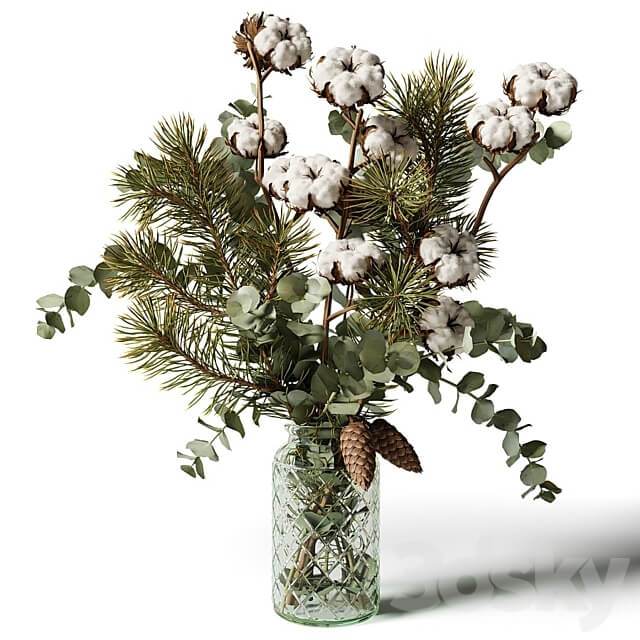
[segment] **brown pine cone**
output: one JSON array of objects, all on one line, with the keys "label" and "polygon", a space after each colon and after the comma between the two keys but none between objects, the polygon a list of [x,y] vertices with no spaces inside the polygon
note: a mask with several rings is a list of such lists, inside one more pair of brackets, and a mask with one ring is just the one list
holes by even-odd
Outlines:
[{"label": "brown pine cone", "polygon": [[352,419],[347,426],[342,428],[340,438],[340,447],[345,466],[353,482],[365,490],[369,488],[373,480],[376,465],[375,452],[370,432],[362,421]]},{"label": "brown pine cone", "polygon": [[370,426],[370,432],[374,449],[384,458],[393,464],[405,470],[420,473],[422,469],[419,459],[413,447],[403,435],[392,425],[385,420],[381,419],[377,419]]}]

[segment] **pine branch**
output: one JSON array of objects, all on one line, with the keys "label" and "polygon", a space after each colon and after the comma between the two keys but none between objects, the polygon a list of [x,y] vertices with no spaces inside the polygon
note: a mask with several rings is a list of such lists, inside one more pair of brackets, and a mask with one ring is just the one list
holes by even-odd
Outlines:
[{"label": "pine branch", "polygon": [[112,279],[114,291],[124,295],[137,298],[142,296],[161,297],[172,295],[178,304],[195,313],[205,313],[216,317],[225,315],[225,296],[215,296],[215,291],[207,283],[202,281],[200,265],[189,262],[183,265],[182,260],[183,249],[176,241],[152,233],[149,229],[132,234],[123,231],[115,240],[115,244],[107,249],[105,257],[109,265],[115,270],[116,274]]},{"label": "pine branch", "polygon": [[131,306],[128,314],[121,317],[118,341],[128,346],[124,356],[136,365],[136,369],[144,372],[146,377],[165,376],[162,389],[181,388],[192,396],[189,406],[196,404],[208,393],[212,393],[206,413],[219,406],[231,408],[241,399],[253,402],[262,395],[269,394],[279,388],[279,384],[265,384],[269,374],[253,363],[248,362],[237,348],[238,338],[226,330],[217,329],[209,322],[193,316],[176,304],[174,298],[168,297],[162,300],[150,298],[138,298]]},{"label": "pine branch", "polygon": [[429,208],[431,216],[450,217],[461,211],[471,184],[472,146],[466,135],[464,121],[474,101],[474,96],[470,94],[472,73],[466,71],[466,62],[460,57],[447,57],[439,53],[429,57],[425,62],[425,68],[421,73],[408,75],[401,78],[390,77],[391,89],[382,103],[382,109],[393,115],[403,118],[408,123],[411,134],[419,141],[421,159],[425,161],[432,190]]},{"label": "pine branch", "polygon": [[375,270],[370,278],[357,287],[361,298],[356,301],[358,309],[367,315],[364,321],[367,327],[376,329],[385,334],[390,342],[403,338],[417,338],[420,332],[417,322],[419,316],[437,296],[437,284],[430,268],[425,266],[413,257],[407,258],[395,257]]},{"label": "pine branch", "polygon": [[215,140],[206,146],[207,130],[204,126],[196,132],[191,116],[182,115],[176,118],[161,121],[155,131],[155,143],[162,156],[158,158],[142,152],[135,153],[136,165],[117,169],[114,185],[123,193],[115,202],[119,205],[129,205],[123,219],[133,218],[143,227],[154,225],[163,229],[167,234],[181,237],[186,242],[210,245],[231,290],[237,289],[237,282],[227,242],[228,235],[225,231],[232,220],[232,212],[237,211],[241,196],[235,176],[226,162],[228,152],[220,147]]}]

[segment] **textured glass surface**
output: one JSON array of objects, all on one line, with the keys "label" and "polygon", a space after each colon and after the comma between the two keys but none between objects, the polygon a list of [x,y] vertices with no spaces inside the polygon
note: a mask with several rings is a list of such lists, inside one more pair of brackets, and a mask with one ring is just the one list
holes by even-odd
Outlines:
[{"label": "textured glass surface", "polygon": [[289,620],[312,625],[340,625],[364,620],[377,612],[379,601],[379,513],[378,472],[368,492],[353,485],[340,460],[336,429],[291,428],[289,442],[276,453],[273,466],[273,599],[276,612]]}]

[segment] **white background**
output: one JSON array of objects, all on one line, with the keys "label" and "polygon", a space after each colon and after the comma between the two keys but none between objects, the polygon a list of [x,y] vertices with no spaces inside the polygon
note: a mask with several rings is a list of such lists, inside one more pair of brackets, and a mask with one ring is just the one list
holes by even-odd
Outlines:
[{"label": "white background", "polygon": [[[15,2],[3,8],[0,40],[2,67],[2,197],[3,347],[0,465],[0,636],[9,640],[216,637],[231,633],[363,637],[405,634],[420,637],[534,638],[549,632],[566,637],[632,637],[638,628],[640,546],[637,299],[637,164],[638,152],[637,25],[626,2],[538,3],[274,2],[266,8],[239,2],[58,2]],[[493,275],[473,294],[487,305],[506,306],[534,325],[549,344],[549,352],[535,364],[503,365],[493,357],[456,363],[456,374],[479,369],[500,386],[495,402],[515,408],[536,427],[529,435],[549,442],[546,465],[564,493],[555,505],[521,500],[518,470],[505,467],[499,433],[472,424],[464,400],[459,415],[450,414],[451,396],[436,408],[422,387],[401,401],[395,421],[417,448],[426,471],[418,477],[385,465],[382,480],[382,564],[383,614],[364,625],[331,631],[301,628],[276,618],[270,606],[270,469],[272,453],[285,437],[280,424],[251,427],[202,482],[179,472],[174,451],[201,434],[181,395],[158,392],[158,383],[128,372],[112,332],[121,304],[94,294],[90,311],[73,330],[46,343],[35,336],[35,297],[64,289],[69,266],[97,263],[102,246],[120,226],[109,173],[147,143],[158,118],[186,110],[217,132],[217,115],[232,98],[249,97],[250,74],[232,52],[231,35],[247,12],[263,8],[306,24],[317,56],[332,46],[357,44],[380,54],[393,74],[419,69],[430,49],[463,54],[474,69],[477,95],[485,101],[499,96],[502,73],[515,64],[544,59],[577,76],[582,92],[568,116],[575,138],[547,164],[519,166],[498,191],[487,215],[500,239]],[[309,92],[304,71],[290,77],[271,76],[269,112],[286,124],[292,152],[329,154],[345,160],[346,146],[326,133],[327,104]],[[574,590],[554,575],[548,564],[570,558],[594,559],[601,570],[617,556],[634,558],[623,587],[599,589]],[[533,569],[537,591],[520,583],[521,594],[494,597],[485,576]],[[469,573],[485,586],[479,596],[454,595],[452,584]],[[431,594],[436,580],[447,603],[437,606]],[[483,186],[478,184],[469,207],[477,206]]]}]

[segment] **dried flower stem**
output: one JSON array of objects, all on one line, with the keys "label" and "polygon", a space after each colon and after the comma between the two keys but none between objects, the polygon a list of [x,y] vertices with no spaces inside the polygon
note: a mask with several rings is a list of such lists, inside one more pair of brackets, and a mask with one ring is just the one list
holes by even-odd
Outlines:
[{"label": "dried flower stem", "polygon": [[256,75],[256,102],[258,121],[258,129],[259,139],[256,163],[255,174],[256,182],[261,188],[274,218],[276,229],[280,230],[280,219],[274,204],[270,193],[263,183],[264,171],[264,105],[263,84],[268,75],[272,72],[273,67],[269,67],[264,73],[261,73],[255,53],[254,46],[252,41],[248,41],[247,46],[250,59]]},{"label": "dried flower stem", "polygon": [[500,171],[497,170],[491,161],[486,158],[484,159],[493,174],[494,180],[489,186],[478,211],[474,224],[471,230],[471,234],[476,234],[480,228],[485,212],[493,194],[500,183],[506,176],[526,155],[530,149],[534,146],[540,134],[536,134],[530,143],[526,146],[507,164],[505,168]]},{"label": "dried flower stem", "polygon": [[[325,332],[321,349],[321,362],[326,362],[328,354],[329,325],[332,320],[356,308],[349,305],[335,314],[331,314],[332,298],[331,292],[325,301],[323,321],[323,325]],[[357,113],[351,138],[350,144],[348,164],[348,171],[351,176],[355,173],[354,169],[355,157],[363,115],[361,108]],[[343,208],[339,226],[336,231],[336,239],[342,239],[347,230],[347,223],[349,216],[345,208]],[[343,111],[343,117],[347,118]]]}]

